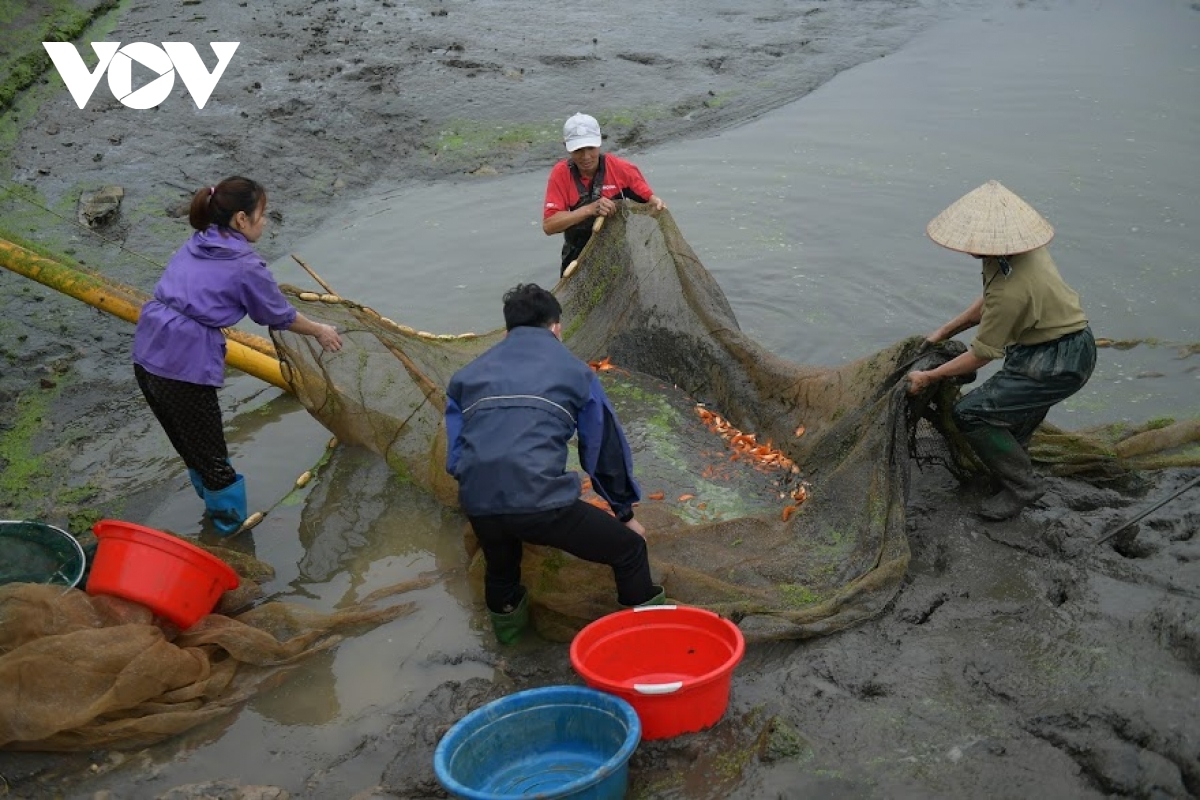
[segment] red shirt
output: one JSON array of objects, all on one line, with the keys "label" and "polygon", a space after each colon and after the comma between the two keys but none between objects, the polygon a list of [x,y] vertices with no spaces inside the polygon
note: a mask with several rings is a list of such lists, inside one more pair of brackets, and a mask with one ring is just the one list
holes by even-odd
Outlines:
[{"label": "red shirt", "polygon": [[[603,197],[614,198],[621,196],[623,190],[629,190],[647,202],[653,192],[637,166],[630,162],[613,155],[605,154],[605,181],[601,192]],[[543,214],[546,219],[562,211],[568,211],[579,201],[580,196],[569,166],[569,159],[565,159],[553,165],[547,185]],[[582,178],[585,189],[590,188],[591,180]]]}]

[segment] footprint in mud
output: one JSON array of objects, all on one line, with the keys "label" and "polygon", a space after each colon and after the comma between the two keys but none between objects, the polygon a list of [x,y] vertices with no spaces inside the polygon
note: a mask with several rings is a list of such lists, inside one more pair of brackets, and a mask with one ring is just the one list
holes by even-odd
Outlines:
[{"label": "footprint in mud", "polygon": [[618,53],[617,58],[627,61],[643,65],[649,66],[674,63],[672,61],[654,53]]},{"label": "footprint in mud", "polygon": [[1143,539],[1138,538],[1139,530],[1135,524],[1111,541],[1112,549],[1122,557],[1128,559],[1146,559],[1158,553],[1160,548],[1156,545]]},{"label": "footprint in mud", "polygon": [[587,62],[600,60],[597,56],[591,55],[575,56],[577,55],[542,55],[537,58],[541,63],[550,66],[568,67],[569,68],[578,67]]},{"label": "footprint in mud", "polygon": [[1195,672],[1200,674],[1200,622],[1195,615],[1187,612],[1178,601],[1173,601],[1155,609],[1149,619],[1149,629],[1157,634],[1163,646],[1187,664]]},{"label": "footprint in mud", "polygon": [[1154,797],[1184,797],[1192,795],[1200,776],[1195,759],[1183,754],[1181,742],[1157,730],[1145,721],[1125,717],[1110,709],[1094,713],[1072,713],[1035,717],[1023,723],[1026,731],[1066,754],[1080,767],[1082,777],[1103,793],[1121,796]]}]

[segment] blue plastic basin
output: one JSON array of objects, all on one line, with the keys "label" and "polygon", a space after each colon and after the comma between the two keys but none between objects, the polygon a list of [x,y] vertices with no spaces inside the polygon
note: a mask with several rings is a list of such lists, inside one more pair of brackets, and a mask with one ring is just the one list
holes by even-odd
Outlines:
[{"label": "blue plastic basin", "polygon": [[434,755],[435,772],[443,787],[454,796],[468,800],[513,800],[520,798],[590,800],[622,800],[628,787],[628,762],[640,740],[641,726],[634,708],[623,699],[586,687],[554,686],[519,692],[485,705],[459,720],[440,741]]}]

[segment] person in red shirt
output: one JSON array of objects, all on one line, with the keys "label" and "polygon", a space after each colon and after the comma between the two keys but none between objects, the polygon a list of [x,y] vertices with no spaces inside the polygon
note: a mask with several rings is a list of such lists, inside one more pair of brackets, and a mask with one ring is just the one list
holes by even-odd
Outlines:
[{"label": "person in red shirt", "polygon": [[543,230],[546,235],[564,234],[560,274],[578,257],[592,234],[593,218],[609,216],[617,210],[616,201],[623,198],[650,204],[655,212],[665,208],[665,204],[651,189],[637,166],[612,154],[600,154],[602,139],[599,125],[594,117],[578,112],[566,121],[563,131],[564,143],[569,155],[552,168],[548,181],[543,212]]}]

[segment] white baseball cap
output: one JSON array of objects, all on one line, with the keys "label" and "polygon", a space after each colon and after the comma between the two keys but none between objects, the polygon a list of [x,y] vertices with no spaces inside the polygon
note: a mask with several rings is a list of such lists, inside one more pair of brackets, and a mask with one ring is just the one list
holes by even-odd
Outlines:
[{"label": "white baseball cap", "polygon": [[576,113],[567,120],[563,129],[563,138],[567,151],[572,152],[583,147],[600,147],[602,142],[600,127],[596,119],[592,116],[580,113]]}]

